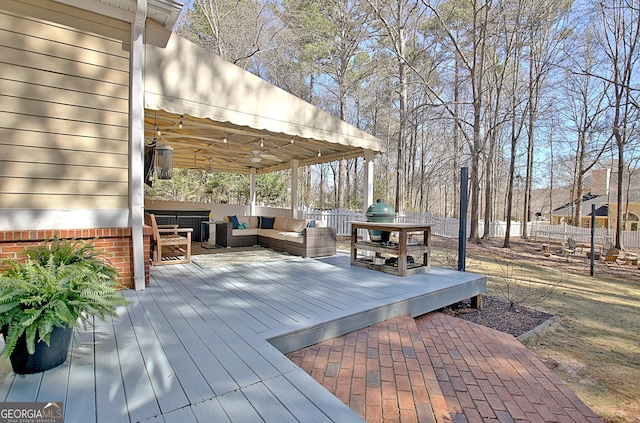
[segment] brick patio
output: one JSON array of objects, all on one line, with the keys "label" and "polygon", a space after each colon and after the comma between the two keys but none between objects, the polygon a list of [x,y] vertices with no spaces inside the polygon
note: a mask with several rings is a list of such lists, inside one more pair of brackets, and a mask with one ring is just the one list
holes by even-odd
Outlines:
[{"label": "brick patio", "polygon": [[369,423],[382,422],[453,422],[603,422],[570,389],[533,354],[512,336],[460,319],[435,312],[416,319],[406,315],[288,354],[291,359]]}]

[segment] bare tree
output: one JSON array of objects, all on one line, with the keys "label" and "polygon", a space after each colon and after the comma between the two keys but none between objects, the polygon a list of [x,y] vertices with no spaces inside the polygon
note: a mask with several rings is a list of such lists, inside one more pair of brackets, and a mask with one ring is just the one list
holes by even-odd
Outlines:
[{"label": "bare tree", "polygon": [[396,191],[395,208],[396,212],[403,212],[406,203],[405,194],[407,161],[406,156],[407,152],[408,98],[408,85],[409,57],[407,51],[407,39],[411,30],[415,28],[416,23],[420,21],[421,10],[417,2],[410,0],[366,0],[381,27],[378,39],[383,46],[394,55],[397,67],[398,91],[399,131],[396,152],[397,156]]},{"label": "bare tree", "polygon": [[259,75],[259,61],[253,61],[262,51],[278,47],[278,35],[282,29],[277,13],[277,9],[271,7],[270,3],[256,0],[194,0],[192,9],[188,10],[186,19],[182,20],[177,30],[179,34],[199,45],[218,54],[223,58]]},{"label": "bare tree", "polygon": [[[471,0],[460,4],[434,3],[422,0],[424,5],[430,10],[440,26],[442,32],[449,41],[461,68],[466,74],[466,80],[471,96],[471,120],[468,124],[471,129],[471,136],[467,135],[465,131],[461,131],[467,141],[470,154],[470,226],[469,240],[476,243],[480,242],[478,226],[479,222],[481,157],[485,147],[485,138],[482,131],[482,114],[483,110],[486,57],[485,57],[488,32],[488,23],[492,4],[492,0]],[[461,114],[453,116],[456,125],[461,126],[465,120]],[[462,19],[464,26],[458,25]],[[447,106],[448,110],[453,111],[451,107]]]},{"label": "bare tree", "polygon": [[515,12],[510,21],[510,27],[511,31],[505,28],[505,57],[511,58],[511,80],[509,92],[510,103],[509,142],[510,147],[509,152],[509,160],[508,181],[506,207],[506,229],[503,247],[510,248],[510,240],[511,224],[513,213],[513,200],[515,177],[515,170],[517,151],[517,147],[524,125],[524,121],[522,118],[526,112],[526,101],[523,99],[521,73],[521,55],[523,52],[523,39],[524,33],[520,28],[522,8],[518,7]]},{"label": "bare tree", "polygon": [[623,195],[625,167],[625,147],[631,139],[630,125],[635,118],[636,110],[633,105],[637,100],[638,91],[631,86],[637,79],[637,64],[639,57],[638,44],[640,40],[640,6],[637,0],[599,0],[596,5],[601,47],[607,57],[607,73],[601,76],[609,82],[609,100],[613,115],[611,126],[612,135],[618,151],[617,160],[618,172],[616,200],[617,206],[616,211],[615,248],[622,249],[623,211]]},{"label": "bare tree", "polygon": [[527,139],[527,163],[526,168],[522,236],[526,240],[528,223],[531,219],[531,200],[533,185],[535,145],[536,134],[539,130],[538,121],[543,91],[549,75],[558,65],[563,39],[566,35],[566,26],[560,23],[567,14],[571,5],[571,1],[547,0],[527,0],[526,29],[528,52],[528,86],[529,94],[527,112],[528,110]]},{"label": "bare tree", "polygon": [[582,210],[584,177],[599,161],[609,144],[608,139],[602,139],[606,107],[605,86],[600,79],[593,76],[597,71],[599,61],[595,54],[598,50],[594,48],[594,33],[590,27],[586,27],[581,34],[570,38],[567,45],[572,54],[566,56],[568,61],[565,69],[562,87],[564,92],[561,110],[567,122],[571,127],[571,134],[575,134],[575,164],[574,181],[572,185],[572,197],[575,202],[574,215],[572,221],[573,225],[579,226],[582,218]]}]

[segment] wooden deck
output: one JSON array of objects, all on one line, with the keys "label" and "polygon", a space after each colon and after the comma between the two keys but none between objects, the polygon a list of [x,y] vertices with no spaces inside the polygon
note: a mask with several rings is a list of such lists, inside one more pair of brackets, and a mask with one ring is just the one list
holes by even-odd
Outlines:
[{"label": "wooden deck", "polygon": [[398,277],[349,265],[349,255],[340,255],[322,259],[297,259],[215,269],[201,269],[195,263],[153,268],[151,285],[143,292],[123,291],[130,304],[119,317],[107,323],[99,322],[94,329],[81,332],[67,362],[58,368],[35,375],[15,376],[5,360],[0,366],[0,395],[3,401],[64,401],[65,422],[260,422],[341,422],[362,421],[359,417],[285,357],[284,353],[406,313],[417,316],[484,292],[486,283],[483,276],[432,267],[431,272],[407,277]]}]

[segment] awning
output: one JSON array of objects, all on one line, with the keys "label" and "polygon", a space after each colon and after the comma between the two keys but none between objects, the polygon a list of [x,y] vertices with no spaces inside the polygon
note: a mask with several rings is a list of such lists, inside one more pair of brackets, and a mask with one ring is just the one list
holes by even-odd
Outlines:
[{"label": "awning", "polygon": [[298,159],[300,166],[362,156],[383,151],[383,141],[327,113],[175,34],[171,34],[165,48],[147,44],[145,75],[145,137],[167,143],[174,148],[174,167],[207,169],[246,173],[255,167],[259,173],[290,168],[291,160]]}]

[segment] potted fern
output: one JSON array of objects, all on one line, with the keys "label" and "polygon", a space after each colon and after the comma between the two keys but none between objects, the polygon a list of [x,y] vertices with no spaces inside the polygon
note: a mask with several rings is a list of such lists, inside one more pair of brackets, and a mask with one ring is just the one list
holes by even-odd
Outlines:
[{"label": "potted fern", "polygon": [[66,360],[73,330],[91,323],[94,317],[104,319],[108,316],[116,316],[116,309],[128,303],[116,290],[117,271],[102,257],[103,253],[92,244],[81,241],[55,239],[44,245],[23,250],[27,257],[26,262],[8,261],[8,268],[0,277],[0,324],[5,342],[0,357],[10,359],[15,373],[36,373],[58,366]]}]

